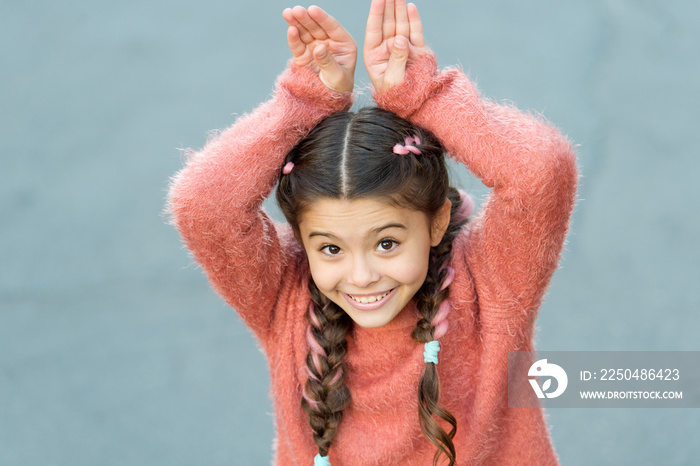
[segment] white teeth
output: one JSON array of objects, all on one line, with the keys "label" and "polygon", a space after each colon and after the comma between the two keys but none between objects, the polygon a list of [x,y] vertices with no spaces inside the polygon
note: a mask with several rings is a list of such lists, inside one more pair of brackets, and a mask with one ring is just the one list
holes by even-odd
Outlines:
[{"label": "white teeth", "polygon": [[372,296],[358,297],[357,297],[349,295],[351,298],[357,302],[365,304],[373,303],[384,298],[385,297],[390,293],[388,292],[385,293],[381,295]]}]

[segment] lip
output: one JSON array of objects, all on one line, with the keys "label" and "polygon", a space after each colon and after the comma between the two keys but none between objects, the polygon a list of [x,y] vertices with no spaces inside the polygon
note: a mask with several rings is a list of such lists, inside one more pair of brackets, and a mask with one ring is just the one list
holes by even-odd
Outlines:
[{"label": "lip", "polygon": [[[399,287],[395,287],[383,298],[381,300],[366,304],[355,301],[351,296],[346,293],[342,292],[341,293],[348,303],[355,308],[362,311],[370,311],[375,310],[381,307],[392,298],[398,288]],[[374,293],[372,294],[355,294],[355,296],[374,296],[382,293]]]}]

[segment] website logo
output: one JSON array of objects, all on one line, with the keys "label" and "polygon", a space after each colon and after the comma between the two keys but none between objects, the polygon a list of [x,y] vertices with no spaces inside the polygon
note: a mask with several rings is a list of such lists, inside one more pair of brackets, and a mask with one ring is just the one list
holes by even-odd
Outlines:
[{"label": "website logo", "polygon": [[[568,378],[566,373],[563,368],[555,364],[548,363],[546,359],[541,359],[532,364],[528,372],[529,381],[538,398],[555,398],[561,395],[565,390],[568,384]],[[548,392],[551,387],[553,378],[557,382],[555,391]],[[546,378],[540,388],[537,379],[532,377]]]}]

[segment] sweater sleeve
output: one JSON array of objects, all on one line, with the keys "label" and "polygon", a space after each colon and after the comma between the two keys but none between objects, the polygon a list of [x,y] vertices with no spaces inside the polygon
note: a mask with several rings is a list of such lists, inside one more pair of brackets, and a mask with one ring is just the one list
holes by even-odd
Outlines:
[{"label": "sweater sleeve", "polygon": [[353,95],[337,93],[327,88],[311,70],[291,64],[278,79],[273,97],[250,113],[239,118],[235,124],[190,157],[183,169],[174,176],[170,187],[168,207],[172,220],[197,263],[203,268],[216,291],[236,310],[247,325],[264,341],[268,335],[273,316],[272,311],[282,284],[285,269],[293,259],[288,225],[285,234],[271,220],[262,209],[262,204],[276,184],[286,155],[319,121],[331,114],[349,108]]},{"label": "sweater sleeve", "polygon": [[557,130],[539,118],[522,113],[511,107],[498,105],[481,97],[475,87],[462,72],[456,69],[438,70],[435,56],[431,54],[410,65],[403,83],[374,97],[378,105],[407,119],[435,134],[451,156],[468,167],[491,191],[488,201],[468,230],[463,260],[471,274],[478,299],[480,316],[484,331],[505,332],[522,331],[533,322],[537,310],[560,256],[574,203],[578,178],[575,154],[571,145]]}]

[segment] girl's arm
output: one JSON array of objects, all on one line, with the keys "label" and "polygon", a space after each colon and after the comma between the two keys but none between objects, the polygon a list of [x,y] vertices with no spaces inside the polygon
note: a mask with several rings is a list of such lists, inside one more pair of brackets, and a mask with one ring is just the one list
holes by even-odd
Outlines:
[{"label": "girl's arm", "polygon": [[435,56],[425,48],[419,18],[414,6],[409,5],[407,11],[409,46],[402,50],[392,50],[392,61],[404,64],[405,74],[399,83],[374,94],[378,105],[399,115],[434,133],[449,153],[475,173],[492,191],[488,202],[470,229],[465,258],[474,280],[480,304],[482,322],[486,329],[497,331],[515,331],[511,326],[531,323],[549,281],[556,267],[564,241],[574,201],[577,182],[575,155],[570,143],[557,130],[538,118],[520,112],[514,108],[501,106],[482,98],[472,83],[457,69],[438,71]]},{"label": "girl's arm", "polygon": [[[173,178],[169,196],[169,207],[174,223],[197,262],[202,266],[216,290],[241,316],[257,335],[265,339],[273,317],[272,312],[286,268],[291,258],[288,245],[292,238],[281,238],[275,226],[262,209],[262,204],[276,184],[286,153],[321,120],[332,113],[350,108],[353,95],[332,90],[322,83],[317,74],[320,69],[297,59],[308,45],[300,36],[309,31],[300,25],[289,27],[288,37],[294,57],[288,68],[278,79],[274,97],[243,117],[189,159],[185,168]],[[323,65],[335,66],[335,44],[331,41],[324,49],[316,52],[323,58],[332,55]],[[314,14],[321,22],[332,23],[336,21],[319,9]]]}]

